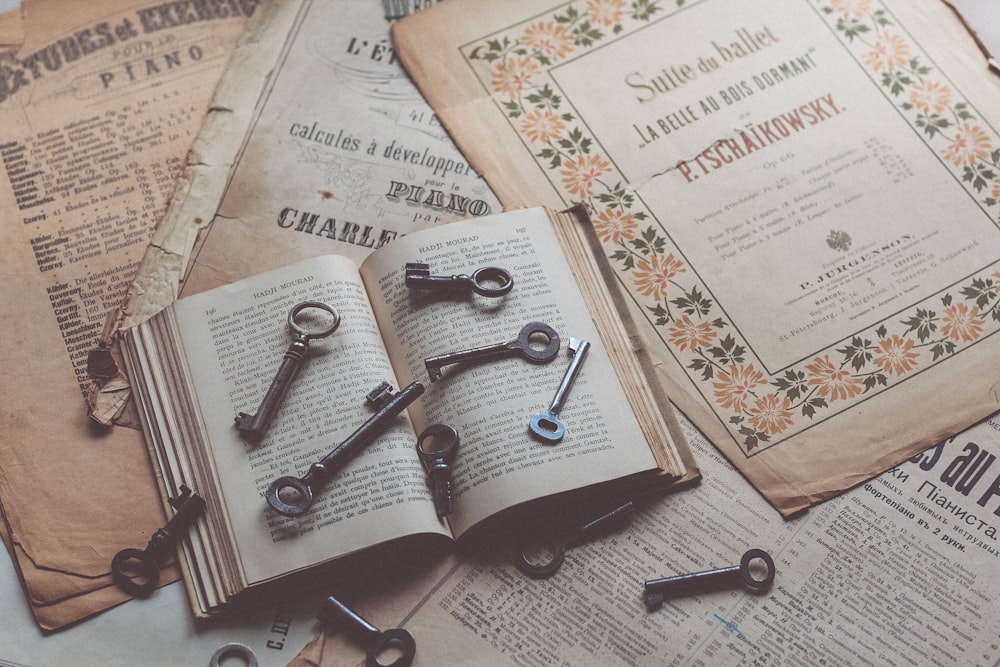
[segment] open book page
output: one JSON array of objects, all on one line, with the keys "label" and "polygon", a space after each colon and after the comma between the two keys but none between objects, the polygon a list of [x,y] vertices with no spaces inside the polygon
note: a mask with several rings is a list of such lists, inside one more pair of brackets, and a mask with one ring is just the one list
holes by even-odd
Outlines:
[{"label": "open book page", "polygon": [[851,487],[997,410],[991,367],[1000,350],[996,271],[1000,265],[997,114],[1000,84],[951,8],[937,0],[874,0],[862,2],[705,0],[663,3],[632,11],[610,3],[525,2],[513,7],[456,0],[398,22],[392,31],[401,59],[473,165],[482,172],[506,207],[585,205],[663,374],[675,388],[672,398],[782,513],[789,514]]},{"label": "open book page", "polygon": [[[161,527],[165,520],[141,435],[136,430],[103,430],[88,420],[86,397],[91,390],[87,358],[102,333],[108,311],[120,302],[166,203],[234,44],[257,2],[211,3],[186,21],[174,20],[180,7],[153,0],[99,0],[69,3],[58,0],[25,0],[18,11],[0,16],[0,33],[16,18],[20,34],[16,45],[6,44],[0,52],[0,241],[0,280],[7,288],[0,320],[0,406],[0,497],[21,576],[41,627],[56,629],[129,599],[111,583],[110,565],[115,553]],[[95,400],[117,411],[126,379],[112,363],[93,369],[101,378]],[[163,584],[176,577],[175,571],[164,572]]]},{"label": "open book page", "polygon": [[[187,447],[190,466],[203,468],[200,477],[218,478],[217,488],[203,490],[211,512],[224,517],[206,537],[217,544],[208,552],[235,554],[237,570],[246,578],[240,585],[256,583],[384,541],[419,532],[448,533],[435,516],[423,472],[415,451],[415,435],[405,415],[317,492],[311,509],[300,518],[285,518],[272,511],[262,494],[274,479],[287,475],[300,477],[373,414],[364,397],[384,379],[398,388],[355,266],[346,257],[332,256],[311,259],[229,286],[181,300],[137,330],[143,333],[173,312],[179,344],[202,420],[202,442]],[[335,307],[342,321],[333,336],[311,342],[309,355],[264,439],[256,447],[243,442],[232,420],[239,411],[254,413],[291,340],[285,328],[289,309],[303,300],[322,300]],[[224,525],[230,527],[232,544],[225,545]],[[207,454],[200,462],[198,451]]]},{"label": "open book page", "polygon": [[[427,377],[424,358],[514,340],[528,322],[545,322],[562,338],[559,355],[549,364],[533,364],[517,356],[445,367],[441,379],[428,383],[427,393],[413,412],[418,432],[429,423],[442,422],[455,426],[463,440],[454,466],[455,510],[449,521],[456,536],[494,512],[525,501],[653,469],[657,464],[608,356],[616,341],[597,329],[566,262],[545,210],[531,209],[430,229],[395,241],[366,260],[362,270],[388,350],[402,382]],[[515,283],[510,293],[495,299],[472,294],[464,299],[405,287],[404,264],[423,261],[438,275],[470,274],[482,266],[506,268]],[[559,416],[566,428],[564,440],[554,445],[537,442],[528,431],[531,416],[547,410],[569,364],[567,345],[570,337],[588,340],[592,344]],[[659,434],[669,439],[665,426]]]},{"label": "open book page", "polygon": [[[549,580],[528,579],[500,556],[492,562],[454,562],[450,570],[424,582],[424,593],[411,595],[409,608],[390,595],[360,611],[386,628],[403,624],[417,639],[448,637],[450,641],[422,641],[413,666],[454,665],[539,667],[543,665],[709,665],[719,667],[746,665],[995,665],[1000,596],[997,507],[1000,503],[1000,423],[990,419],[835,499],[788,520],[777,515],[687,421],[685,427],[705,478],[700,486],[666,498],[638,514],[627,528],[574,548],[561,569]],[[647,613],[642,600],[644,580],[737,565],[744,550],[757,547],[768,551],[776,563],[776,578],[768,594],[756,595],[737,589],[681,597],[666,602],[660,610]],[[340,665],[349,648],[336,637],[327,639],[322,666]]]}]

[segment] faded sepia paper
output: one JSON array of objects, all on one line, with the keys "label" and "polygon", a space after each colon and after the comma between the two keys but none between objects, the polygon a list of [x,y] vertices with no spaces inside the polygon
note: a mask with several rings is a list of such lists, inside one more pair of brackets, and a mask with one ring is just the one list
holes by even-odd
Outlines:
[{"label": "faded sepia paper", "polygon": [[[393,595],[348,589],[343,593],[360,596],[356,609],[380,628],[405,627],[419,642],[413,666],[456,665],[539,667],[550,665],[708,666],[765,665],[995,665],[1000,591],[997,580],[1000,491],[1000,424],[991,418],[842,495],[788,520],[773,512],[689,422],[684,425],[705,477],[701,486],[666,498],[638,513],[630,525],[572,549],[556,575],[540,580],[525,577],[502,552],[489,561],[442,558],[425,579],[424,593],[406,584]],[[678,597],[649,612],[643,604],[644,581],[737,565],[745,550],[761,548],[772,556],[777,571],[771,589],[760,595],[739,587]],[[358,664],[362,651],[340,633],[325,637],[322,666]]]},{"label": "faded sepia paper", "polygon": [[1000,84],[987,68],[985,58],[951,8],[938,0],[845,2],[825,0],[743,3],[732,0],[648,3],[628,9],[611,2],[502,6],[452,1],[398,22],[393,34],[400,57],[459,145],[507,207],[585,203],[664,375],[678,388],[670,395],[780,512],[790,514],[849,488],[997,410],[991,366],[1000,350],[997,274],[1000,270],[1000,148],[995,126]]},{"label": "faded sepia paper", "polygon": [[234,43],[257,2],[248,0],[194,8],[135,1],[73,3],[33,0],[22,5],[24,43],[0,54],[0,159],[5,179],[0,191],[4,256],[0,272],[8,291],[0,321],[0,367],[0,498],[16,558],[36,619],[43,628],[54,629],[128,599],[110,585],[110,561],[119,548],[142,547],[165,519],[141,434],[130,430],[103,431],[87,419],[88,355],[103,330],[106,313],[120,301],[148,242]]},{"label": "faded sepia paper", "polygon": [[409,3],[284,0],[261,7],[221,84],[212,107],[217,110],[206,121],[163,225],[156,235],[122,309],[120,328],[140,323],[176,298],[316,255],[341,254],[358,261],[393,238],[419,228],[501,211],[495,197],[462,157],[397,62],[388,34],[391,19]]}]

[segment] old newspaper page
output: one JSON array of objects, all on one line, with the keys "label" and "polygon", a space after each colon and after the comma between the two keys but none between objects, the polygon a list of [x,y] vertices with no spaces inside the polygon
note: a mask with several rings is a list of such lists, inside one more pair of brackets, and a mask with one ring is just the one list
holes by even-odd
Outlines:
[{"label": "old newspaper page", "polygon": [[495,197],[458,151],[399,64],[387,34],[392,20],[414,9],[409,2],[280,0],[260,9],[219,88],[213,107],[226,112],[212,115],[203,128],[176,195],[122,308],[120,327],[141,323],[174,299],[318,254],[342,254],[356,261],[400,235],[419,228],[501,211]]},{"label": "old newspaper page", "polygon": [[[244,0],[184,8],[174,3],[128,1],[73,3],[31,0],[0,19],[22,22],[24,39],[0,53],[0,163],[4,178],[0,193],[3,284],[7,287],[0,323],[0,368],[0,499],[13,553],[38,623],[47,630],[60,627],[128,598],[110,585],[110,563],[118,549],[142,546],[165,519],[141,434],[130,430],[104,431],[89,424],[84,396],[90,387],[87,371],[88,354],[102,332],[107,312],[119,303],[138,265],[236,40],[257,2]],[[104,378],[115,382],[113,369]]]},{"label": "old newspaper page", "polygon": [[[652,667],[766,665],[962,665],[990,667],[996,664],[1000,639],[995,620],[1000,611],[998,529],[1000,525],[1000,423],[991,419],[904,462],[859,487],[789,520],[775,514],[689,422],[684,424],[705,478],[701,486],[666,498],[639,513],[629,526],[568,551],[563,567],[549,579],[528,579],[500,553],[492,562],[439,561],[438,570],[424,580],[423,596],[405,581],[389,590],[342,587],[340,592],[358,613],[381,628],[406,627],[419,643],[414,666],[445,665],[540,667],[551,665],[623,665]],[[670,599],[658,611],[647,611],[642,600],[644,580],[736,565],[749,548],[765,549],[776,563],[776,576],[770,591],[757,596],[739,588]],[[339,635],[326,635],[320,665],[356,665],[364,654],[355,643]]]},{"label": "old newspaper page", "polygon": [[993,364],[1000,350],[997,273],[1000,268],[1000,144],[994,124],[1000,87],[980,50],[949,6],[937,0],[808,0],[747,3],[736,0],[644,2],[628,7],[616,2],[491,4],[451,1],[398,22],[393,33],[398,54],[460,146],[507,207],[585,203],[661,368],[676,388],[673,399],[781,513],[789,514],[843,491],[996,411]]}]

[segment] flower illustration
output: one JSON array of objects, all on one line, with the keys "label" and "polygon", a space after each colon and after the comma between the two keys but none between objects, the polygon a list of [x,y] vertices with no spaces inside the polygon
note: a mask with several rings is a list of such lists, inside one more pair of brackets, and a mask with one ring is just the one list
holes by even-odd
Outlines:
[{"label": "flower illustration", "polygon": [[916,365],[919,355],[913,351],[914,341],[910,339],[905,339],[896,334],[891,337],[881,340],[878,346],[879,352],[874,355],[873,362],[889,375],[903,375],[913,369]]},{"label": "flower illustration", "polygon": [[669,281],[678,273],[686,270],[682,262],[674,258],[673,253],[665,256],[655,255],[648,260],[641,260],[637,262],[634,272],[635,285],[638,292],[646,296],[658,301],[667,294]]},{"label": "flower illustration", "polygon": [[668,331],[669,341],[682,351],[688,348],[692,350],[709,345],[717,335],[710,322],[692,322],[686,314],[675,321]]},{"label": "flower illustration", "polygon": [[599,25],[608,26],[612,26],[620,21],[625,7],[625,0],[590,0],[587,4],[586,10],[590,20]]},{"label": "flower illustration", "polygon": [[568,33],[563,25],[550,21],[540,21],[531,24],[526,28],[521,39],[523,43],[535,49],[551,60],[559,60],[572,52],[574,41],[572,35]]},{"label": "flower illustration", "polygon": [[751,364],[737,366],[732,364],[727,371],[721,371],[713,383],[714,392],[717,403],[724,408],[729,408],[736,412],[741,412],[747,403],[754,395],[754,390],[757,386],[767,384],[762,372],[757,369]]},{"label": "flower illustration", "polygon": [[610,170],[610,164],[604,159],[597,155],[583,154],[573,158],[566,160],[561,171],[561,179],[564,186],[569,193],[584,198],[590,195],[596,180]]},{"label": "flower illustration", "polygon": [[540,109],[534,109],[526,114],[521,123],[521,131],[530,141],[544,143],[561,138],[565,129],[565,124],[559,115],[548,110]]},{"label": "flower illustration", "polygon": [[538,75],[540,71],[538,64],[529,57],[511,57],[506,60],[499,62],[493,70],[491,83],[494,91],[513,99],[517,98],[528,84],[531,78]]},{"label": "flower illustration", "polygon": [[940,113],[947,109],[951,102],[952,92],[950,88],[937,82],[916,83],[910,90],[910,101],[916,109],[924,113]]},{"label": "flower illustration", "polygon": [[910,56],[909,47],[905,39],[901,35],[883,31],[878,37],[872,50],[862,57],[865,65],[876,72],[891,71],[905,64]]},{"label": "flower illustration", "polygon": [[993,179],[991,187],[991,196],[995,199],[1000,200],[1000,177]]},{"label": "flower illustration", "polygon": [[989,136],[982,127],[970,121],[965,121],[957,127],[955,136],[952,141],[942,152],[943,157],[956,166],[974,165],[977,160],[989,158],[991,146]]},{"label": "flower illustration", "polygon": [[980,337],[983,331],[984,320],[979,317],[979,308],[975,306],[970,307],[963,303],[959,303],[945,309],[943,317],[942,333],[953,341],[958,342],[970,342]]},{"label": "flower illustration", "polygon": [[788,429],[793,423],[792,418],[793,414],[790,409],[790,400],[786,397],[780,397],[775,394],[767,394],[756,399],[754,406],[749,409],[750,416],[749,421],[751,425],[756,431],[771,435],[776,435]]},{"label": "flower illustration", "polygon": [[635,238],[635,233],[637,229],[637,222],[632,214],[617,208],[612,209],[607,208],[602,210],[593,220],[593,225],[596,233],[604,243],[610,242],[616,244]]},{"label": "flower illustration", "polygon": [[831,0],[831,5],[834,10],[846,18],[860,18],[864,16],[869,12],[871,5],[871,0]]},{"label": "flower illustration", "polygon": [[844,400],[849,399],[861,393],[863,389],[863,381],[853,376],[848,369],[840,368],[831,362],[828,355],[821,358],[817,356],[812,363],[805,366],[810,375],[808,384],[818,387],[817,392],[818,397],[827,397],[831,400]]}]

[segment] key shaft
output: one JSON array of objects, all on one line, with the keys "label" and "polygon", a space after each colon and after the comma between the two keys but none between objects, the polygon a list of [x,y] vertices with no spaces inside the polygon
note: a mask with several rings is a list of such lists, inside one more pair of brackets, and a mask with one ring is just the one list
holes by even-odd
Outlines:
[{"label": "key shaft", "polygon": [[[424,385],[419,382],[413,382],[397,394],[392,393],[390,383],[384,382],[367,395],[367,402],[377,407],[377,412],[373,415],[320,461],[312,464],[306,474],[300,478],[289,476],[280,477],[268,487],[265,496],[270,506],[283,516],[298,516],[306,512],[312,504],[314,493],[334,475],[337,471],[390,427],[393,420],[424,392]],[[295,498],[283,499],[280,495],[284,489],[291,489]]]},{"label": "key shaft", "polygon": [[256,444],[263,438],[303,365],[308,349],[308,340],[296,337],[286,350],[276,375],[270,385],[255,414],[240,412],[235,419],[236,427],[247,441]]}]

